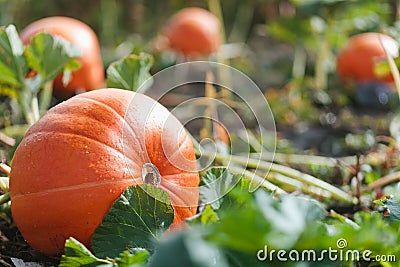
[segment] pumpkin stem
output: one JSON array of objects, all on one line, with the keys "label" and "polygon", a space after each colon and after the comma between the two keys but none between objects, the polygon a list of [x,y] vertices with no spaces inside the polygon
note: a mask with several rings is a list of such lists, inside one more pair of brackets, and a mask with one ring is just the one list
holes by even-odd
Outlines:
[{"label": "pumpkin stem", "polygon": [[155,165],[151,163],[145,163],[142,167],[142,177],[143,181],[145,184],[149,184],[157,187],[160,185],[161,181],[161,176],[159,171]]}]

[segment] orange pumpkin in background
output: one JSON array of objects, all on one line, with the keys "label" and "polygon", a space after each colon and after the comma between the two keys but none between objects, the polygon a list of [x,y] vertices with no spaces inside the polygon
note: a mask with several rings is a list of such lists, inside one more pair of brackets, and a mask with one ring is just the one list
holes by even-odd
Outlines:
[{"label": "orange pumpkin in background", "polygon": [[182,125],[169,111],[160,104],[147,96],[129,91],[117,89],[100,89],[75,96],[49,110],[36,124],[31,127],[16,150],[12,163],[10,181],[11,211],[16,224],[24,237],[33,248],[47,255],[56,255],[63,252],[65,240],[72,236],[90,248],[91,237],[114,202],[127,187],[143,183],[141,173],[144,163],[151,163],[157,167],[162,177],[160,187],[170,194],[174,211],[174,220],[170,229],[179,226],[184,219],[195,214],[198,202],[198,189],[199,179],[193,145]]},{"label": "orange pumpkin in background", "polygon": [[54,16],[56,17],[48,17],[35,21],[22,30],[20,34],[21,39],[25,45],[29,43],[30,38],[40,32],[44,32],[62,37],[76,46],[80,48],[82,52],[82,56],[79,60],[81,67],[80,69],[72,73],[72,77],[68,85],[64,86],[62,83],[61,74],[56,78],[54,84],[54,91],[56,95],[69,96],[77,92],[88,91],[104,87],[104,67],[102,61],[99,43],[98,39],[94,31],[86,24],[76,19],[68,17]]},{"label": "orange pumpkin in background", "polygon": [[169,48],[189,57],[206,56],[218,50],[222,41],[220,29],[221,25],[217,17],[208,11],[204,9],[196,7],[189,7],[181,10],[173,16],[171,18],[167,23],[162,34],[166,37],[166,46]]},{"label": "orange pumpkin in background", "polygon": [[393,83],[393,77],[390,73],[380,78],[374,71],[375,66],[375,62],[382,60],[386,60],[386,55],[385,48],[390,56],[394,58],[398,57],[399,53],[399,44],[394,39],[387,35],[379,33],[369,32],[356,35],[351,37],[339,53],[337,57],[337,72],[343,81],[357,82],[380,81],[388,83]]}]

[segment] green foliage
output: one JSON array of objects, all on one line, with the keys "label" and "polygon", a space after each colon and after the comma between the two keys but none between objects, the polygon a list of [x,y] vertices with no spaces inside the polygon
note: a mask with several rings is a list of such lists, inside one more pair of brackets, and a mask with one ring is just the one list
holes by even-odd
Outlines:
[{"label": "green foliage", "polygon": [[116,257],[127,248],[132,249],[138,248],[153,249],[158,238],[173,222],[173,209],[170,203],[169,195],[165,192],[155,187],[148,185],[128,187],[125,191],[113,205],[101,224],[96,230],[92,238],[92,247],[97,257]]},{"label": "green foliage", "polygon": [[206,241],[203,234],[202,229],[195,228],[191,231],[184,231],[179,234],[168,237],[160,241],[156,251],[149,262],[148,267],[173,267],[177,266],[194,267],[229,267],[228,263],[222,251],[218,247],[211,243]]},{"label": "green foliage", "polygon": [[[16,98],[25,116],[26,121],[30,126],[39,119],[40,115],[39,110],[43,112],[48,108],[49,100],[50,96],[41,96],[42,103],[38,103],[38,94],[42,92],[51,96],[51,91],[52,81],[59,73],[64,72],[64,82],[68,82],[70,72],[80,67],[76,60],[81,56],[80,50],[73,46],[68,42],[61,38],[44,33],[40,33],[32,38],[30,44],[24,47],[13,24],[8,26],[0,28],[0,93],[10,97]],[[36,74],[31,78],[30,73]]]},{"label": "green foliage", "polygon": [[201,212],[192,217],[187,219],[186,221],[190,224],[196,224],[198,223],[203,224],[214,223],[219,221],[219,218],[217,214],[213,209],[211,205],[205,205]]},{"label": "green foliage", "polygon": [[[59,37],[44,33],[40,33],[30,39],[30,45],[26,49],[25,54],[30,68],[37,71],[43,84],[50,81],[54,80],[58,74],[64,70],[68,73],[66,77],[70,76],[70,72],[80,68],[80,64],[75,60],[71,60],[71,58],[78,58],[82,56],[82,52],[65,40]],[[70,80],[66,80],[66,85]]]},{"label": "green foliage", "polygon": [[63,255],[59,266],[62,267],[68,267],[89,266],[99,266],[108,267],[114,265],[109,261],[100,259],[94,256],[85,246],[75,239],[71,237],[66,241],[65,246],[65,255]]},{"label": "green foliage", "polygon": [[126,251],[122,252],[118,258],[117,257],[115,261],[118,267],[123,267],[138,266],[147,262],[150,256],[150,254],[147,250],[143,249],[132,249],[134,250]]},{"label": "green foliage", "polygon": [[232,189],[237,183],[239,181],[240,177],[229,172],[226,168],[218,167],[212,167],[202,176],[199,190],[200,196],[200,202],[204,204],[210,204],[213,209],[218,209],[222,201],[222,197]]},{"label": "green foliage", "polygon": [[25,76],[28,70],[28,66],[26,60],[24,56],[24,48],[14,25],[9,26],[0,28],[0,84],[7,84],[11,86],[23,86],[25,80]]},{"label": "green foliage", "polygon": [[151,78],[149,71],[153,63],[153,58],[151,55],[144,53],[137,54],[132,54],[122,59],[111,64],[110,65],[107,70],[107,87],[114,88],[119,88],[133,91],[137,91],[140,87],[140,92],[144,92],[147,88],[141,88],[141,86],[149,86],[152,84],[147,80]]},{"label": "green foliage", "polygon": [[137,249],[130,251],[126,251],[122,252],[119,256],[114,259],[106,258],[108,259],[100,259],[93,255],[85,246],[75,239],[71,237],[66,241],[65,246],[65,255],[62,256],[61,261],[59,266],[64,267],[76,267],[81,266],[92,267],[96,266],[107,267],[138,267],[147,262],[149,256],[149,252],[143,249]]},{"label": "green foliage", "polygon": [[386,218],[390,221],[400,221],[400,203],[399,199],[392,195],[390,196],[382,198],[384,199],[376,200],[375,203],[379,205],[383,208],[386,215]]},{"label": "green foliage", "polygon": [[[145,266],[157,267],[180,266],[264,266],[274,259],[273,266],[350,266],[354,263],[360,266],[378,266],[363,262],[361,256],[357,258],[357,253],[368,252],[368,258],[373,259],[378,255],[400,255],[400,240],[399,203],[390,198],[381,203],[395,216],[389,220],[379,212],[359,212],[355,214],[354,221],[334,212],[328,213],[319,202],[305,197],[289,195],[277,199],[263,189],[259,189],[252,193],[248,191],[249,181],[240,179],[234,188],[225,195],[217,210],[213,210],[211,205],[206,205],[200,213],[190,220],[190,228],[174,234],[165,235],[153,246],[147,247],[149,237],[153,237],[152,232],[143,233],[141,238],[130,231],[120,232],[120,222],[107,219],[110,223],[107,231],[119,232],[130,249],[122,253],[113,251],[112,246],[108,246],[108,251],[104,250],[101,254],[101,258],[112,257]],[[88,262],[103,261],[89,254],[83,246],[68,242],[66,252],[63,260]],[[273,251],[286,253],[286,259],[292,250],[300,255],[303,251],[310,258],[300,261],[293,260],[281,261],[267,253]],[[131,187],[129,196],[124,196],[119,199],[129,206],[135,205],[143,207],[149,197],[141,196],[129,205],[125,198],[133,198],[132,190],[136,189]],[[109,213],[119,217],[133,217],[125,210],[117,209]],[[145,213],[140,217],[143,221],[154,220],[153,213]],[[331,258],[328,253],[320,254],[330,249],[334,251]],[[112,264],[123,264],[118,260],[111,260]],[[210,170],[209,176],[216,174],[216,170]],[[154,251],[151,256],[147,251]],[[150,249],[143,251],[143,247]],[[113,237],[108,241],[112,243]]]}]

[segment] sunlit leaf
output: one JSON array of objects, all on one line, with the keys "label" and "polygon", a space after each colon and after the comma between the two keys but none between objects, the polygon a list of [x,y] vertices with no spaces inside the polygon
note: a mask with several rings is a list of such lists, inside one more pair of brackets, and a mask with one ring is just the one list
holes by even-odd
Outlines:
[{"label": "sunlit leaf", "polygon": [[19,87],[23,85],[25,76],[28,71],[28,66],[25,58],[23,54],[24,52],[24,47],[19,37],[16,29],[14,25],[10,25],[6,27],[0,27],[0,83],[9,84],[7,85]]},{"label": "sunlit leaf", "polygon": [[35,70],[42,78],[42,84],[52,80],[65,69],[70,70],[77,70],[77,65],[75,59],[81,57],[82,53],[79,48],[74,46],[63,38],[42,32],[36,35],[30,39],[30,43],[26,48],[25,52],[29,67]]},{"label": "sunlit leaf", "polygon": [[150,256],[150,254],[147,250],[143,249],[134,249],[129,251],[127,250],[121,253],[119,257],[115,260],[118,265],[118,267],[125,267],[138,266],[147,263],[148,260]]},{"label": "sunlit leaf", "polygon": [[65,254],[61,257],[60,267],[73,267],[92,266],[111,267],[115,265],[111,261],[105,260],[100,259],[94,256],[85,246],[75,239],[71,237],[66,241],[65,246]]},{"label": "sunlit leaf", "polygon": [[[125,89],[133,91],[137,91],[151,76],[149,72],[153,62],[153,58],[150,54],[143,53],[138,54],[140,55],[132,54],[122,59],[111,64],[110,65],[107,70],[107,87],[114,88],[118,88]],[[149,86],[152,83],[147,82],[145,85]],[[145,91],[146,88],[141,88],[141,92]]]},{"label": "sunlit leaf", "polygon": [[186,220],[187,222],[192,224],[197,223],[205,224],[218,222],[219,220],[218,214],[212,209],[211,205],[205,205],[205,206],[201,212],[190,218]]}]

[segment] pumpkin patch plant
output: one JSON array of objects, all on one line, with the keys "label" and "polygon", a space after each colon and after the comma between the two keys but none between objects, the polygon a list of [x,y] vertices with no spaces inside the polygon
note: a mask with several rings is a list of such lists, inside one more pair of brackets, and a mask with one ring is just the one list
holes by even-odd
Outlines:
[{"label": "pumpkin patch plant", "polygon": [[399,54],[399,44],[394,39],[387,35],[379,33],[369,32],[356,35],[351,37],[339,53],[337,57],[337,72],[341,79],[347,82],[355,82],[357,83],[375,81],[387,83],[393,83],[393,75],[389,72],[382,76],[377,74],[375,70],[376,69],[375,65],[380,62],[387,59],[386,53],[393,58],[397,58]]},{"label": "pumpkin patch plant", "polygon": [[204,9],[196,7],[189,7],[181,10],[171,17],[167,23],[162,33],[166,40],[165,46],[185,56],[190,58],[202,56],[207,56],[217,51],[221,43],[222,39],[220,29],[221,25],[217,17],[208,11]]},{"label": "pumpkin patch plant", "polygon": [[71,80],[67,83],[63,83],[61,75],[57,77],[54,83],[54,93],[65,96],[69,96],[76,92],[88,91],[100,88],[104,86],[104,71],[98,39],[94,31],[86,24],[76,19],[67,17],[56,16],[54,17],[47,17],[36,21],[30,24],[22,30],[20,35],[22,40],[25,45],[29,43],[31,38],[40,32],[45,32],[56,36],[60,36],[70,42],[81,50],[82,54],[79,60],[81,67],[80,69],[72,73]]},{"label": "pumpkin patch plant", "polygon": [[[50,104],[53,80],[61,73],[64,73],[64,78],[67,82],[72,71],[79,69],[80,66],[77,60],[81,55],[80,50],[64,39],[59,37],[44,33],[39,33],[31,38],[29,44],[24,46],[14,25],[10,25],[6,27],[0,27],[0,86],[1,88],[0,93],[9,97],[17,102],[21,112],[24,116],[24,121],[28,126],[34,124],[47,109]],[[15,128],[25,129],[27,125],[14,125],[21,123],[22,119],[18,119],[4,131],[13,135],[23,135],[24,131],[16,133]]]},{"label": "pumpkin patch plant", "polygon": [[184,219],[194,215],[197,209],[199,179],[193,145],[189,137],[178,120],[170,114],[168,110],[152,99],[142,94],[120,89],[100,89],[75,96],[51,109],[35,124],[31,127],[16,150],[11,166],[10,185],[11,209],[14,220],[23,236],[32,247],[46,255],[57,255],[63,252],[65,242],[70,236],[90,247],[92,235],[100,224],[114,202],[129,186],[143,184],[147,176],[142,177],[142,169],[154,166],[161,176],[160,187],[170,195],[174,211],[174,220],[171,228],[179,227]]}]

